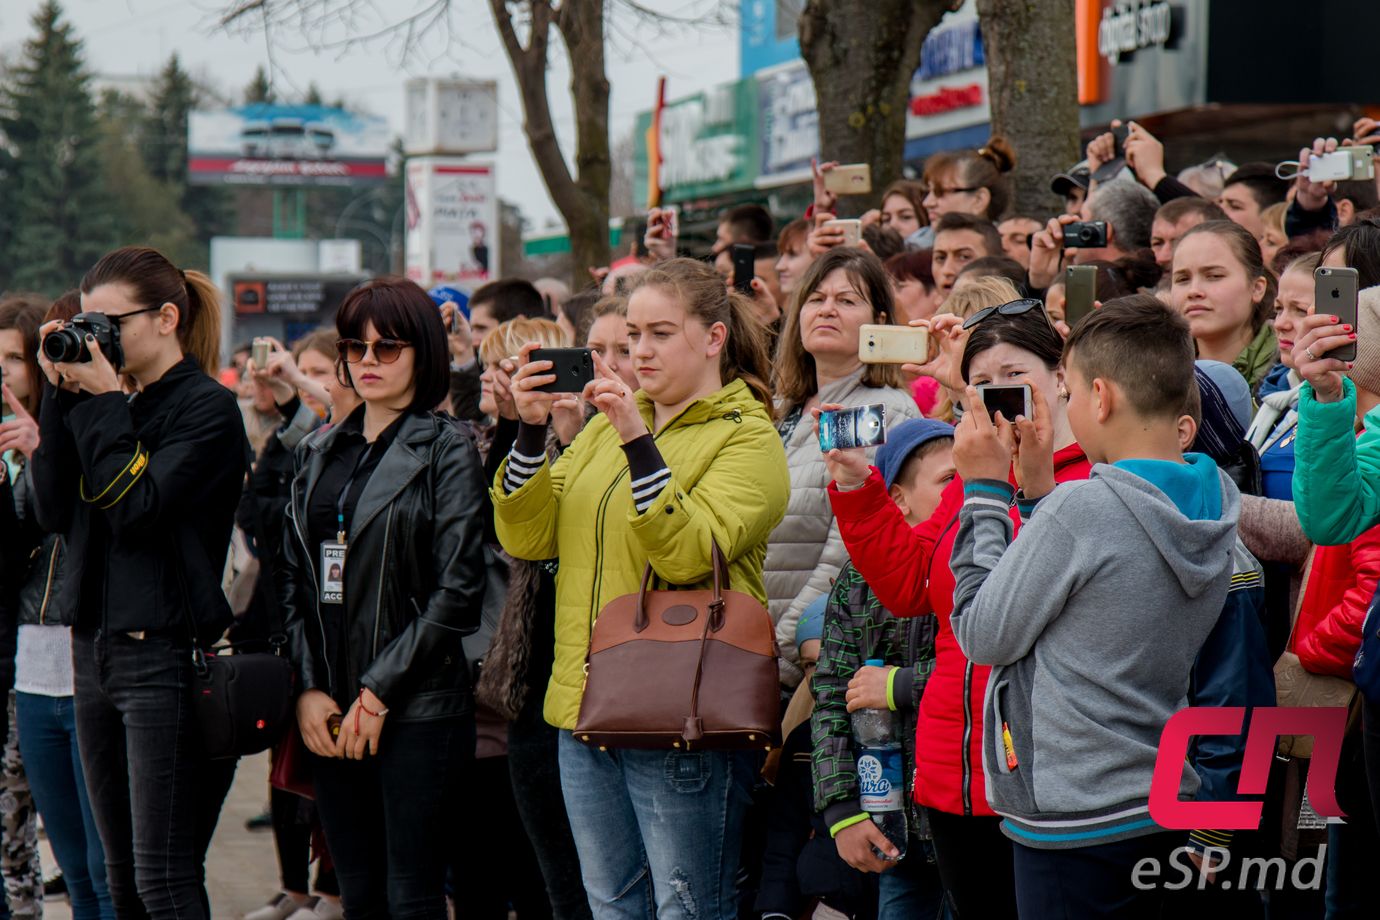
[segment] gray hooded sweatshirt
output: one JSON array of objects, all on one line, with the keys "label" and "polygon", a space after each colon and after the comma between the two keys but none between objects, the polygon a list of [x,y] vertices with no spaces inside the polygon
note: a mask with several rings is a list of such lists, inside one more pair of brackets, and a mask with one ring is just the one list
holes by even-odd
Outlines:
[{"label": "gray hooded sweatshirt", "polygon": [[[1041,501],[1013,543],[1009,485],[985,480],[968,483],[952,558],[955,579],[953,629],[964,654],[975,663],[993,665],[984,708],[984,757],[989,805],[1006,819],[1002,830],[1017,843],[1040,849],[1076,848],[1161,832],[1148,814],[1148,799],[1161,732],[1170,716],[1187,706],[1190,672],[1201,647],[1220,615],[1230,586],[1240,497],[1235,485],[1208,458],[1189,454],[1188,470],[1178,471],[1179,501],[1187,478],[1203,519],[1193,519],[1152,482],[1118,466],[1096,464],[1089,480],[1063,484]],[[1188,763],[1183,764],[1179,795],[1192,798],[1200,782]]]}]

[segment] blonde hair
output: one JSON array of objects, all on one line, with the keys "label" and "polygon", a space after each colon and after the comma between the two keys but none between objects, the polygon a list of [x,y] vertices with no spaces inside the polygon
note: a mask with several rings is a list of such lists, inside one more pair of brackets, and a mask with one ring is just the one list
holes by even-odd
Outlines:
[{"label": "blonde hair", "polygon": [[1281,234],[1285,234],[1285,218],[1288,206],[1288,202],[1278,202],[1264,209],[1260,213],[1261,220],[1263,225],[1271,227]]},{"label": "blonde hair", "polygon": [[1000,276],[963,276],[955,285],[950,295],[944,302],[938,312],[955,314],[965,319],[982,309],[1007,303],[1021,298],[1020,294],[1010,280]]},{"label": "blonde hair", "polygon": [[601,297],[587,312],[585,320],[578,331],[579,344],[587,344],[590,332],[595,322],[607,315],[617,315],[626,317],[627,311],[627,297],[618,293]]},{"label": "blonde hair", "polygon": [[519,317],[500,324],[482,341],[479,352],[482,365],[494,364],[508,357],[517,355],[522,347],[531,342],[538,342],[543,347],[567,347],[571,345],[565,331],[554,320]]}]

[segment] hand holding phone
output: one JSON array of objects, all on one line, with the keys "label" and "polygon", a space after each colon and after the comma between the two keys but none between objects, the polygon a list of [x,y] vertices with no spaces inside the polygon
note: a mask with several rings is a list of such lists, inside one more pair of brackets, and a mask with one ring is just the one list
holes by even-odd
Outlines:
[{"label": "hand holding phone", "polygon": [[861,221],[857,219],[835,219],[824,222],[821,229],[830,229],[842,231],[842,242],[838,245],[849,246],[856,246],[862,241],[862,230]]},{"label": "hand holding phone", "polygon": [[877,405],[822,411],[818,419],[818,437],[821,451],[827,454],[830,450],[877,446],[886,441],[885,405]]},{"label": "hand holding phone", "polygon": [[755,260],[756,250],[755,246],[748,244],[734,244],[731,251],[733,270],[733,285],[735,290],[748,296],[752,297],[752,280],[755,274]]},{"label": "hand holding phone", "polygon": [[887,324],[864,324],[859,329],[859,360],[865,364],[908,364],[923,365],[929,361],[929,329],[919,326],[899,326]]},{"label": "hand holding phone", "polygon": [[595,377],[593,351],[587,348],[537,348],[531,352],[529,360],[533,362],[544,361],[551,363],[547,373],[555,378],[531,388],[537,391],[547,393],[581,393],[585,387]]},{"label": "hand holding phone", "polygon": [[1071,328],[1081,319],[1093,311],[1096,300],[1096,287],[1097,267],[1092,265],[1075,265],[1068,268],[1065,275],[1065,299],[1064,318],[1067,325]]},{"label": "hand holding phone", "polygon": [[[1358,319],[1359,272],[1355,269],[1347,268],[1318,267],[1315,271],[1315,314],[1330,314],[1338,317],[1339,325],[1351,327],[1351,333],[1359,336]],[[1357,354],[1357,338],[1352,338],[1349,342],[1326,352],[1328,358],[1346,361],[1355,361]]]},{"label": "hand holding phone", "polygon": [[847,195],[868,194],[872,191],[870,165],[865,162],[855,164],[837,165],[823,174],[824,186],[827,190],[837,195]]}]

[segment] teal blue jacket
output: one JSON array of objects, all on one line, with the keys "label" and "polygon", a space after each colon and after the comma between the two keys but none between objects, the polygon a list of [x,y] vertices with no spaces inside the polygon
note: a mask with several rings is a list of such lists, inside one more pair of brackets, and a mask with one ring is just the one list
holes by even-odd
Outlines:
[{"label": "teal blue jacket", "polygon": [[1353,382],[1343,378],[1343,398],[1330,404],[1317,401],[1310,383],[1304,382],[1300,391],[1293,485],[1296,510],[1305,535],[1317,545],[1342,545],[1350,542],[1380,522],[1380,407],[1371,410],[1364,419],[1364,433],[1355,438],[1356,391]]}]

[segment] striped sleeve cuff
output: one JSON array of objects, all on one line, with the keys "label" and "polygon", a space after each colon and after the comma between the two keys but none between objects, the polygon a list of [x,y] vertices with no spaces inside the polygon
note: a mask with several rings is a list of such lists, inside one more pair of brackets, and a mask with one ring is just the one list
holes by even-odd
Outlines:
[{"label": "striped sleeve cuff", "polygon": [[628,461],[634,504],[639,514],[647,510],[671,481],[672,475],[659,452],[652,435],[648,434],[622,445]]},{"label": "striped sleeve cuff", "polygon": [[1234,831],[1208,830],[1201,829],[1190,832],[1188,847],[1201,854],[1205,853],[1208,849],[1225,850],[1230,849],[1234,836]]},{"label": "striped sleeve cuff", "polygon": [[969,505],[993,508],[1008,512],[1015,499],[1015,490],[1008,482],[984,479],[964,482],[964,504]]},{"label": "striped sleeve cuff", "polygon": [[515,442],[509,454],[503,481],[505,492],[510,494],[516,491],[539,471],[546,458],[544,447],[546,434],[546,425],[531,425],[521,421]]}]

